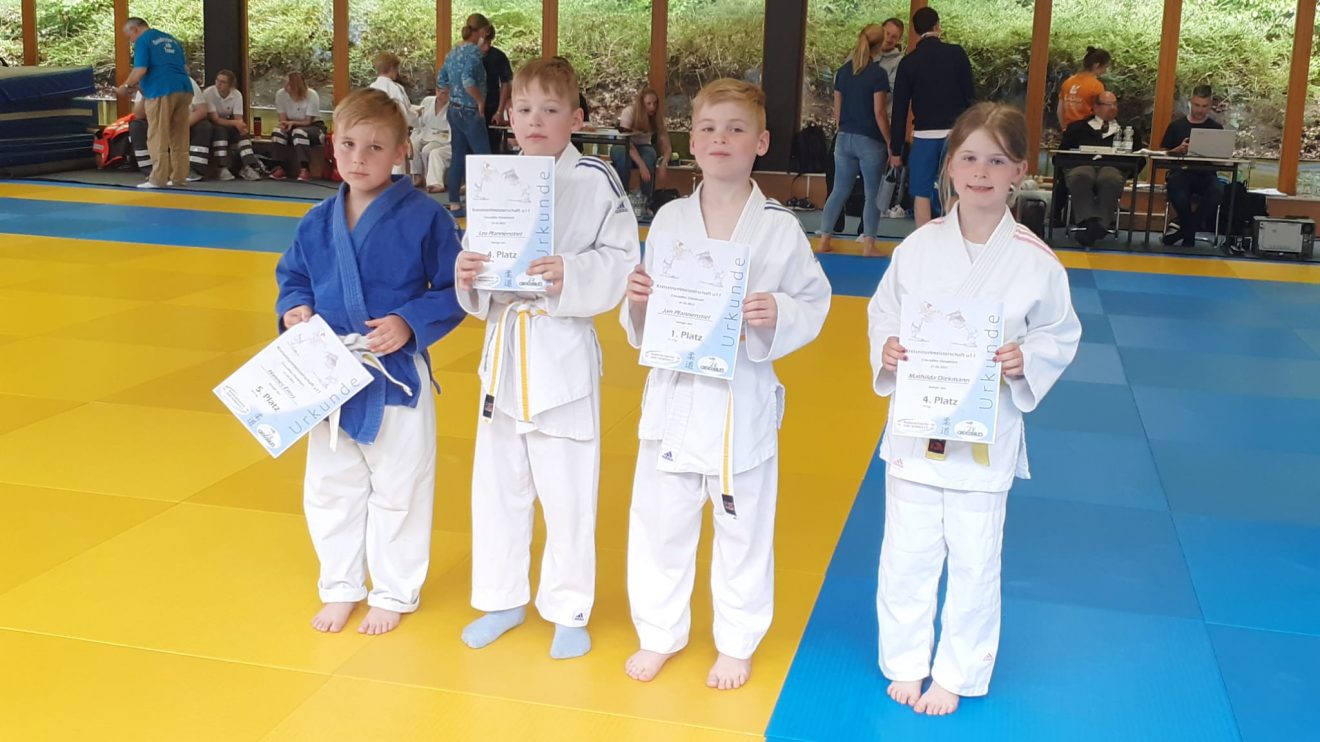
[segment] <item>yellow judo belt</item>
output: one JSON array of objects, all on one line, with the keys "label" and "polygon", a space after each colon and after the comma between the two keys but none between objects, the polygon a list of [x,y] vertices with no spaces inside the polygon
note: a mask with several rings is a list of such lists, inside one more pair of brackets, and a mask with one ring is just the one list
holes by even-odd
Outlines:
[{"label": "yellow judo belt", "polygon": [[732,460],[733,424],[733,408],[734,402],[731,382],[727,400],[723,434],[722,451],[722,458],[720,472],[721,498],[724,509],[727,514],[736,518],[737,514],[734,503]]},{"label": "yellow judo belt", "polygon": [[488,422],[493,419],[495,399],[501,376],[504,357],[504,348],[510,314],[516,314],[517,332],[517,341],[515,345],[516,359],[515,369],[519,399],[519,420],[524,421],[531,421],[527,346],[531,316],[548,316],[548,312],[526,303],[509,304],[501,314],[496,324],[493,357],[482,408],[482,419]]},{"label": "yellow judo belt", "polygon": [[[925,457],[933,460],[945,460],[947,441],[943,439],[929,439]],[[987,443],[971,443],[973,460],[979,465],[988,467],[990,463]]]}]

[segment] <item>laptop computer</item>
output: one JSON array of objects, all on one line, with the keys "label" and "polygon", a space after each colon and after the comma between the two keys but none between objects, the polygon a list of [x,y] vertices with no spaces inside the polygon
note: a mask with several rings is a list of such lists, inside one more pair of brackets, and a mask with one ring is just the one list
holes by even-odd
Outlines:
[{"label": "laptop computer", "polygon": [[1223,129],[1193,128],[1189,140],[1188,156],[1197,157],[1227,159],[1232,157],[1235,150],[1237,130],[1233,129]]}]

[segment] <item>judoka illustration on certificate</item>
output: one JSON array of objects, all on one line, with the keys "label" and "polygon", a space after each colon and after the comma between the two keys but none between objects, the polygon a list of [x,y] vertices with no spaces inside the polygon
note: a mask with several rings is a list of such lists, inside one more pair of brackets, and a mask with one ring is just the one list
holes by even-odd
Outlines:
[{"label": "judoka illustration on certificate", "polygon": [[900,321],[900,341],[907,350],[908,360],[899,364],[896,390],[894,394],[894,434],[904,436],[985,443],[994,443],[999,400],[1000,368],[994,361],[995,350],[1003,343],[1003,311],[1001,303],[979,298],[961,297],[915,297],[910,295],[903,298]]},{"label": "judoka illustration on certificate", "polygon": [[641,365],[724,379],[733,378],[742,328],[742,302],[746,298],[749,245],[689,236],[680,239],[672,235],[653,233],[647,238],[647,249],[655,251],[655,264],[659,267],[654,278],[653,294],[646,310],[646,321],[640,356]]},{"label": "judoka illustration on certificate", "polygon": [[294,444],[317,423],[331,415],[373,380],[369,372],[320,316],[313,316],[310,320],[292,327],[216,387],[213,392],[273,457],[277,457]]},{"label": "judoka illustration on certificate", "polygon": [[468,155],[466,172],[468,201],[467,209],[468,249],[490,255],[491,259],[475,282],[476,288],[528,292],[545,292],[545,284],[540,276],[529,276],[526,271],[533,260],[553,254],[555,158],[551,157],[504,155]]}]

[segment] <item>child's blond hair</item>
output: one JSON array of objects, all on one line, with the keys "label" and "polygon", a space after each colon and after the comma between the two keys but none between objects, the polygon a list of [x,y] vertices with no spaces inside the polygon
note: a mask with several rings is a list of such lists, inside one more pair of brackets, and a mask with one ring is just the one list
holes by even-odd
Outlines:
[{"label": "child's blond hair", "polygon": [[511,93],[516,95],[534,85],[553,96],[569,103],[571,107],[577,107],[579,103],[579,83],[575,72],[571,64],[561,57],[533,59],[524,64],[515,74],[511,83]]},{"label": "child's blond hair", "polygon": [[1013,163],[1021,163],[1027,159],[1026,118],[1020,110],[1010,105],[991,102],[981,102],[964,111],[954,123],[947,140],[947,153],[941,167],[939,180],[941,204],[946,212],[952,205],[957,196],[948,172],[948,166],[956,152],[973,132],[983,129]]},{"label": "child's blond hair", "polygon": [[353,91],[336,106],[333,113],[333,124],[336,132],[343,132],[359,123],[370,123],[393,134],[395,144],[402,144],[408,140],[408,124],[398,104],[384,92],[373,88],[366,88]]},{"label": "child's blond hair", "polygon": [[382,75],[392,70],[398,70],[401,64],[401,60],[397,55],[387,52],[383,52],[375,56],[373,63],[373,67],[378,74]]},{"label": "child's blond hair", "polygon": [[728,78],[722,78],[703,86],[694,99],[692,105],[694,122],[703,107],[725,102],[732,102],[747,106],[754,114],[754,119],[758,127],[758,133],[765,131],[766,127],[765,94],[761,88],[744,81]]}]

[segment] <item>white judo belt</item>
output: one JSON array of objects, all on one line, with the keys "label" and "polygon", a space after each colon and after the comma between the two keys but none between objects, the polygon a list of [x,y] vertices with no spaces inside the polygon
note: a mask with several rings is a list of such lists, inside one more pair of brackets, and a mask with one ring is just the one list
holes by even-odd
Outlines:
[{"label": "white judo belt", "polygon": [[[413,391],[410,386],[391,375],[377,355],[369,349],[367,336],[357,333],[353,333],[345,336],[339,336],[347,349],[361,362],[365,365],[376,369],[390,382],[402,389],[409,397],[413,396]],[[340,414],[341,408],[336,408],[327,419],[330,425],[330,450],[337,450]]]}]

